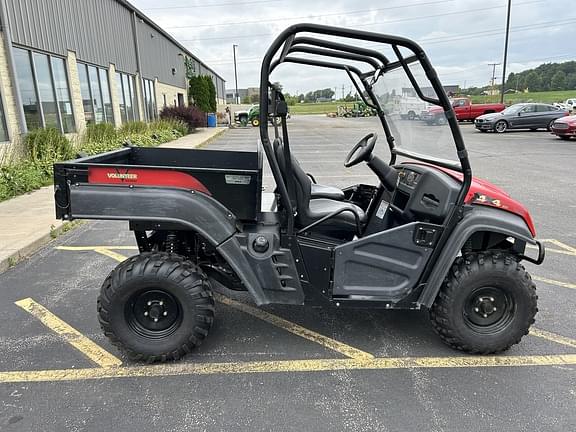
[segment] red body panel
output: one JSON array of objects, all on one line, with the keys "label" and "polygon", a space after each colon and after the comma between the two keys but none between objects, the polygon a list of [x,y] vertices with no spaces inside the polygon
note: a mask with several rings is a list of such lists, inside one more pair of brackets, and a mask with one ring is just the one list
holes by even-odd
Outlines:
[{"label": "red body panel", "polygon": [[571,116],[567,116],[556,120],[555,121],[552,126],[552,132],[557,135],[562,136],[576,136],[576,115]]},{"label": "red body panel", "polygon": [[[532,219],[527,209],[520,203],[512,198],[504,191],[488,181],[473,177],[471,185],[465,200],[466,204],[490,206],[504,210],[515,214],[523,218],[527,225],[532,235],[536,237],[536,230]],[[449,169],[433,165],[415,162],[409,162],[413,164],[429,166],[439,170],[449,175],[456,180],[463,181],[463,174]]]},{"label": "red body panel", "polygon": [[89,167],[88,172],[88,183],[111,184],[124,184],[160,186],[167,186],[195,190],[206,194],[211,195],[208,189],[196,178],[188,174],[179,171],[156,169],[121,169],[110,167]]}]

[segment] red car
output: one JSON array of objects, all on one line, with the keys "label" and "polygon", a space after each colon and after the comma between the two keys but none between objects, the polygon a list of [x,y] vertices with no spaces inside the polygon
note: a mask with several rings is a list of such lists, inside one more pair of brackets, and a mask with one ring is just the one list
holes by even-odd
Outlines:
[{"label": "red car", "polygon": [[556,135],[560,138],[566,140],[570,139],[570,137],[576,137],[576,115],[572,115],[558,119],[552,124],[551,129],[552,133]]},{"label": "red car", "polygon": [[[473,121],[481,115],[501,112],[507,107],[503,104],[496,103],[482,104],[472,104],[470,99],[466,97],[459,97],[452,100],[452,105],[458,121]],[[439,125],[443,125],[447,123],[443,110],[437,106],[433,106],[425,113],[421,114],[421,119],[425,121],[428,125],[436,124]]]}]

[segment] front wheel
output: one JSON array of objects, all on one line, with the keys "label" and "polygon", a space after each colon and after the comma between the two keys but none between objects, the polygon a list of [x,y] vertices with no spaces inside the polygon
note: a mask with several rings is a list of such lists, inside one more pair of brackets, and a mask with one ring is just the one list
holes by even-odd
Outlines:
[{"label": "front wheel", "polygon": [[494,127],[494,131],[498,133],[504,133],[508,129],[508,125],[506,121],[502,120],[501,120],[497,122]]},{"label": "front wheel", "polygon": [[119,265],[112,271],[103,284],[97,305],[100,325],[106,336],[132,360],[151,362],[176,360],[188,353],[206,338],[214,318],[214,303],[209,282],[199,267],[177,255],[165,253],[145,253],[130,258]]},{"label": "front wheel", "polygon": [[253,127],[257,127],[261,124],[260,123],[258,118],[254,118],[251,122],[251,124]]},{"label": "front wheel", "polygon": [[501,352],[520,342],[521,338],[528,333],[537,312],[537,301],[536,288],[529,275],[521,264],[513,256],[499,253],[478,253],[459,258],[452,267],[430,311],[430,316],[433,327],[445,343],[456,349],[475,354],[489,354]]},{"label": "front wheel", "polygon": [[570,140],[570,136],[558,135],[558,137],[562,140]]}]

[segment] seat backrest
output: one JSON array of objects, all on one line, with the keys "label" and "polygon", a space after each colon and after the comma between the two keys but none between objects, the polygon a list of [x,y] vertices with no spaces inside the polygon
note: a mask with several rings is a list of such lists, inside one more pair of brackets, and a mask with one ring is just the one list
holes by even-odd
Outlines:
[{"label": "seat backrest", "polygon": [[[310,178],[301,167],[299,163],[293,155],[291,155],[291,159],[292,173],[295,180],[295,187],[297,210],[298,215],[303,214],[308,214],[309,210],[309,204],[311,197],[311,180]],[[276,138],[273,143],[273,147],[276,159],[278,163],[283,179],[287,182],[287,177],[283,143],[280,138]]]}]

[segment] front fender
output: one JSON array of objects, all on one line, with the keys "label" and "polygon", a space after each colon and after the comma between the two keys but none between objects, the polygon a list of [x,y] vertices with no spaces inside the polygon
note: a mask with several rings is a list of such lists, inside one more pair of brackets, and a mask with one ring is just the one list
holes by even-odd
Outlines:
[{"label": "front fender", "polygon": [[519,216],[506,211],[494,208],[474,206],[463,218],[454,229],[437,260],[434,267],[427,280],[423,282],[424,287],[418,299],[418,303],[427,307],[431,307],[453,263],[470,237],[477,232],[492,232],[506,235],[533,245],[538,245],[541,249],[539,261],[543,261],[543,248],[533,237],[525,221]]}]

